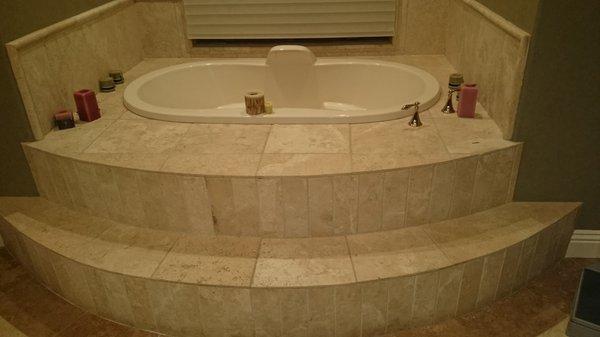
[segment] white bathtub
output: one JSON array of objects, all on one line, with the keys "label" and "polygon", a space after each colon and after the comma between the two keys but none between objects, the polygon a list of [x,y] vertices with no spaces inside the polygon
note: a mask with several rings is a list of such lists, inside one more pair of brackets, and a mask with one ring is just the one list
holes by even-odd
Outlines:
[{"label": "white bathtub", "polygon": [[[439,85],[435,78],[425,71],[408,65],[374,60],[352,59],[317,59],[310,55],[291,55],[287,53],[270,53],[268,59],[242,59],[193,62],[164,68],[144,75],[130,83],[124,92],[124,101],[127,108],[142,116],[154,119],[181,122],[271,124],[348,123],[373,122],[405,117],[413,113],[414,109],[402,110],[403,105],[419,101],[421,111],[433,105],[439,97],[440,91]],[[244,94],[255,90],[263,91],[267,100],[273,101],[274,113],[255,116],[245,114]]]}]

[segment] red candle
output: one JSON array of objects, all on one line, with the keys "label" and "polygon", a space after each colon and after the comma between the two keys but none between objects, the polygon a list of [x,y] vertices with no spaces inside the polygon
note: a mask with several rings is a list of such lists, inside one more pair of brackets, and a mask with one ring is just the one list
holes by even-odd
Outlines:
[{"label": "red candle", "polygon": [[475,84],[466,84],[461,90],[460,95],[460,99],[458,109],[458,116],[465,118],[474,118],[475,116],[476,102],[477,104],[478,89]]},{"label": "red candle", "polygon": [[78,114],[80,119],[81,120],[89,122],[97,119],[101,117],[100,112],[95,94],[92,90],[86,89],[75,91],[74,96]]}]

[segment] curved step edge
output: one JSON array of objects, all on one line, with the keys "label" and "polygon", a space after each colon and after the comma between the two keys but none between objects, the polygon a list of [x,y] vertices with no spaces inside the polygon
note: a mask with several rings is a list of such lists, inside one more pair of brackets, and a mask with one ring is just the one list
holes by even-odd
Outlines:
[{"label": "curved step edge", "polygon": [[564,256],[577,211],[578,205],[571,202],[551,214],[543,214],[537,218],[551,222],[538,233],[525,240],[487,255],[459,263],[449,267],[415,275],[336,286],[275,288],[225,287],[206,286],[172,282],[125,275],[94,268],[65,257],[24,235],[4,219],[1,223],[0,230],[11,253],[46,286],[71,302],[103,317],[140,328],[176,335],[212,336],[226,333],[252,336],[255,332],[306,331],[309,336],[312,329],[324,329],[334,332],[336,336],[350,336],[361,332],[366,336],[396,331],[412,326],[426,324],[472,310],[510,293]]}]

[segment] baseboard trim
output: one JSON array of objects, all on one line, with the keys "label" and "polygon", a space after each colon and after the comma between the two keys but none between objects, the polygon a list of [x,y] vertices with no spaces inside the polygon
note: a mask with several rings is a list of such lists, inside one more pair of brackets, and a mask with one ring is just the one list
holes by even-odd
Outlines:
[{"label": "baseboard trim", "polygon": [[589,258],[600,258],[600,230],[575,230],[568,248],[566,256],[568,257]]}]

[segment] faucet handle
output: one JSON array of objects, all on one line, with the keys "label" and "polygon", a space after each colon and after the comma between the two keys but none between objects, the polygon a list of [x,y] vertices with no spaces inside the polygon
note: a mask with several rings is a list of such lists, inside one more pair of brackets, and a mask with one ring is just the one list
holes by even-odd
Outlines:
[{"label": "faucet handle", "polygon": [[414,102],[416,103],[404,105],[401,110],[407,110],[413,107],[415,107],[415,111],[412,118],[411,119],[408,124],[409,126],[414,127],[419,127],[423,125],[420,119],[419,113],[419,109],[420,103],[419,101]]},{"label": "faucet handle", "polygon": [[416,107],[416,111],[418,112],[420,103],[421,102],[417,101],[416,102],[411,104],[407,104],[402,107],[402,110],[407,110],[413,107]]}]

